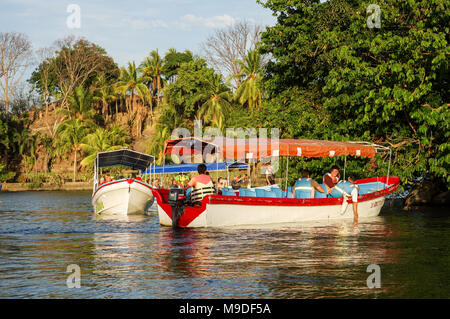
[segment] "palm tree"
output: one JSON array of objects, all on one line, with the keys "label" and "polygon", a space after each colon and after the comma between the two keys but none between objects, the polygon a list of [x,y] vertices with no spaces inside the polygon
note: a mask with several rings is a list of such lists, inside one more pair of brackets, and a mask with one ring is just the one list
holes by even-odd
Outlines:
[{"label": "palm tree", "polygon": [[66,120],[72,120],[77,119],[91,126],[95,126],[94,120],[96,113],[93,107],[93,95],[89,91],[83,87],[76,87],[73,95],[69,96],[68,101],[68,109],[58,109],[57,113],[65,115],[68,119]]},{"label": "palm tree", "polygon": [[248,51],[248,55],[244,59],[244,61],[236,61],[239,63],[241,71],[237,76],[231,76],[234,77],[245,78],[245,79],[238,88],[235,93],[235,97],[243,106],[246,102],[250,108],[257,107],[261,104],[262,91],[259,85],[259,81],[263,66],[262,55],[256,50]]},{"label": "palm tree", "polygon": [[231,108],[230,102],[232,98],[231,94],[229,90],[221,81],[221,76],[217,74],[214,74],[210,89],[206,93],[202,93],[195,97],[195,101],[205,101],[200,108],[197,114],[197,117],[204,120],[206,122],[210,122],[217,127],[222,130],[224,125],[225,114],[229,112]]},{"label": "palm tree", "polygon": [[76,118],[64,122],[60,124],[57,130],[58,142],[58,153],[64,153],[70,151],[74,152],[73,177],[73,181],[76,182],[77,168],[77,154],[81,151],[81,147],[82,141],[88,131],[88,127],[85,122],[84,122],[78,118]]},{"label": "palm tree", "polygon": [[127,69],[124,67],[121,68],[121,74],[119,80],[116,85],[116,92],[120,92],[124,96],[126,96],[126,93],[129,92],[129,102],[127,108],[130,116],[130,112],[135,110],[134,99],[134,95],[137,94],[144,103],[146,97],[148,93],[148,87],[143,83],[148,82],[148,77],[139,75],[138,70],[135,65],[134,60],[131,64],[129,61]]},{"label": "palm tree", "polygon": [[102,152],[120,149],[128,146],[127,140],[128,136],[124,130],[117,126],[113,126],[107,130],[102,128],[99,128],[94,132],[84,137],[80,146],[83,151],[88,154],[81,162],[81,166],[86,166],[91,165],[94,161],[98,152]]},{"label": "palm tree", "polygon": [[116,100],[116,96],[112,87],[107,81],[104,75],[102,73],[97,79],[96,84],[98,87],[95,92],[95,94],[93,98],[94,101],[101,102],[102,104],[102,114],[107,121],[109,116],[108,112],[108,108],[109,102]]},{"label": "palm tree", "polygon": [[141,68],[144,75],[150,79],[152,89],[151,91],[153,97],[153,92],[156,91],[156,98],[157,106],[159,106],[161,101],[161,92],[163,84],[162,75],[164,71],[163,68],[163,59],[161,59],[157,50],[152,50],[150,53],[150,57],[147,57],[141,65]]}]

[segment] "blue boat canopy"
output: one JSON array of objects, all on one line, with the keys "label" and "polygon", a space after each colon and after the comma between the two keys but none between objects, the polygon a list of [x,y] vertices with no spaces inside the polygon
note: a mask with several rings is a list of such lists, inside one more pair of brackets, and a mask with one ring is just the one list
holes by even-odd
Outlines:
[{"label": "blue boat canopy", "polygon": [[[168,173],[180,173],[197,172],[197,168],[200,163],[195,163],[191,164],[187,164],[165,165],[155,165],[145,171],[146,174],[155,173],[155,174]],[[248,169],[248,164],[240,162],[228,161],[230,162],[208,163],[204,163],[207,167],[207,171],[215,171],[219,170],[220,171],[230,169]]]}]

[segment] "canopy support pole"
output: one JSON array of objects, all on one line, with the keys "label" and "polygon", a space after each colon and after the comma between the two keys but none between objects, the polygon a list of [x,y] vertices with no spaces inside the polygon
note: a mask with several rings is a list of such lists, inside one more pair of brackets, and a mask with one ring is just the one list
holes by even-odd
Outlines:
[{"label": "canopy support pole", "polygon": [[219,175],[218,171],[219,169],[219,165],[218,158],[219,160],[218,152],[218,148],[216,145],[216,186],[217,188],[219,184],[218,183]]},{"label": "canopy support pole", "polygon": [[347,155],[345,155],[344,160],[344,165],[343,176],[343,180],[345,183],[346,171],[346,163]]},{"label": "canopy support pole", "polygon": [[391,161],[392,149],[389,149],[389,161],[388,166],[387,177],[385,187],[388,187],[389,185],[389,181],[390,169]]},{"label": "canopy support pole", "polygon": [[287,193],[288,190],[288,176],[289,160],[289,156],[287,157],[286,170],[286,174],[285,189]]},{"label": "canopy support pole", "polygon": [[164,184],[164,175],[165,161],[165,157],[163,153],[163,168],[162,172],[161,183],[162,187],[165,187],[163,186]]}]

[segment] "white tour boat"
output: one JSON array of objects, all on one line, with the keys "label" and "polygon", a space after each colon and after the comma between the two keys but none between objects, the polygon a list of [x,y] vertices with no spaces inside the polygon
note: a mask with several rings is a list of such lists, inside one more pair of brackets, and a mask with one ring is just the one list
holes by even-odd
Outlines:
[{"label": "white tour boat", "polygon": [[152,187],[144,180],[140,176],[135,178],[125,178],[107,182],[100,183],[99,178],[99,170],[105,167],[121,165],[142,172],[148,169],[154,161],[153,156],[125,149],[111,151],[98,153],[94,165],[94,183],[92,199],[92,204],[97,215],[116,215],[125,216],[135,214],[144,214],[153,203],[154,199],[152,192]]},{"label": "white tour boat", "polygon": [[[292,198],[286,179],[286,186],[284,190],[276,187],[269,187],[264,193],[255,189],[241,189],[237,191],[230,190],[204,197],[200,205],[192,205],[185,198],[181,189],[152,189],[157,203],[160,224],[175,227],[215,227],[300,222],[320,220],[343,219],[354,219],[352,197],[318,198]],[[399,176],[389,176],[391,150],[384,146],[363,142],[344,142],[308,140],[281,139],[277,140],[263,139],[233,139],[217,137],[213,139],[185,138],[166,141],[165,145],[164,154],[170,155],[177,154],[197,154],[206,148],[215,150],[216,155],[229,159],[235,158],[258,159],[270,157],[287,157],[286,166],[286,178],[289,158],[295,156],[302,156],[312,158],[323,157],[344,156],[346,161],[347,156],[351,156],[373,158],[376,153],[383,153],[389,157],[389,163],[387,176],[362,179],[355,181],[359,185],[358,202],[357,206],[359,218],[378,216],[387,196],[392,193],[398,188],[400,181]],[[345,164],[344,166],[344,181],[345,179]]]}]

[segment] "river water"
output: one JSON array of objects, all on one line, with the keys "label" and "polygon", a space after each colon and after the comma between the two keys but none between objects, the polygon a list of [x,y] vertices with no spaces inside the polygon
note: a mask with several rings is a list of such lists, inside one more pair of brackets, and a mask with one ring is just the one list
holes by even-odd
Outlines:
[{"label": "river water", "polygon": [[[104,220],[93,217],[89,192],[23,192],[19,193],[0,193],[0,298],[450,298],[450,215],[443,211],[413,212],[384,208],[379,217],[359,220],[359,233],[354,231],[352,222],[328,222],[231,228],[174,230],[160,225],[154,206],[147,216],[133,217],[126,220]],[[68,265],[78,265],[80,270],[80,288],[68,288],[67,280],[74,272],[67,272]],[[370,275],[370,283],[380,282],[381,288],[368,288],[367,280]],[[379,272],[370,268],[372,264],[379,266]]]}]

